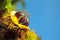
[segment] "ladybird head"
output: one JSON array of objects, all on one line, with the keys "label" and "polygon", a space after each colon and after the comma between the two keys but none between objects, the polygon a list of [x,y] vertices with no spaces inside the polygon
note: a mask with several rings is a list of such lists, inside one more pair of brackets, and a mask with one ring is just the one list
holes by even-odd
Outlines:
[{"label": "ladybird head", "polygon": [[27,18],[25,17],[21,17],[18,22],[22,24],[23,25],[24,25],[28,26],[29,24],[29,22]]}]

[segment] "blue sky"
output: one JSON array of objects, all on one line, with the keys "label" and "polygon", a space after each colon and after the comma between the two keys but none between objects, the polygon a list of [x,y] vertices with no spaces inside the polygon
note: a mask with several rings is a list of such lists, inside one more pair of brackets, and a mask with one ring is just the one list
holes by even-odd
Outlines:
[{"label": "blue sky", "polygon": [[[42,37],[42,40],[60,40],[60,0],[25,0],[26,4],[26,8],[27,10],[30,14],[30,19],[29,17],[30,23],[29,25],[31,29],[32,31],[34,29],[37,34]],[[19,6],[18,4],[18,8],[21,8]]]}]

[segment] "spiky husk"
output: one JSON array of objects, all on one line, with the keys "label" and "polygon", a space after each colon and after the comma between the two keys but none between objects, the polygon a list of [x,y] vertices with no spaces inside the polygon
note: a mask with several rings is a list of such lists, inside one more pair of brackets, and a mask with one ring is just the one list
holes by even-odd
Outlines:
[{"label": "spiky husk", "polygon": [[33,31],[28,31],[27,34],[26,40],[40,40],[37,34]]}]

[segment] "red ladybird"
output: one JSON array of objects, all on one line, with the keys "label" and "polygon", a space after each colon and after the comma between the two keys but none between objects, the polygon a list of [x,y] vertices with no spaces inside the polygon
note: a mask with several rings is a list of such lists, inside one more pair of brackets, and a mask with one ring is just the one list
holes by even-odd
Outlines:
[{"label": "red ladybird", "polygon": [[19,17],[25,15],[21,12],[19,11],[15,13],[15,15],[18,19]]}]

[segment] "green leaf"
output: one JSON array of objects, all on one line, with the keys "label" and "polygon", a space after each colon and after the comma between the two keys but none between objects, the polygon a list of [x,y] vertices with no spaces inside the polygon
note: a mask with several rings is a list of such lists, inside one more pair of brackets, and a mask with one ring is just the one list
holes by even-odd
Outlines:
[{"label": "green leaf", "polygon": [[5,0],[0,0],[0,10],[4,9],[7,3]]}]

